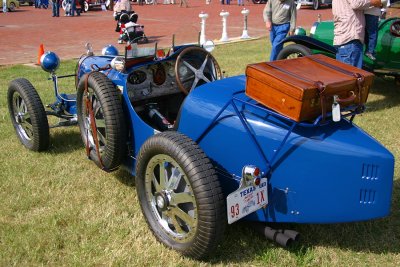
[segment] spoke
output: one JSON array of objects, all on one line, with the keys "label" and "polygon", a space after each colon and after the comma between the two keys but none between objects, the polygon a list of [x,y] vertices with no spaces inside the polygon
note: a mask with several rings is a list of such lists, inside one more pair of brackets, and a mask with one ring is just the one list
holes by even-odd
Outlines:
[{"label": "spoke", "polygon": [[25,131],[26,134],[29,138],[33,136],[33,129],[32,125],[26,122],[22,123],[21,124],[21,125]]},{"label": "spoke", "polygon": [[208,83],[211,81],[206,77],[205,77],[203,73],[202,73],[200,78],[207,82]]},{"label": "spoke", "polygon": [[194,89],[196,87],[199,80],[200,79],[196,76],[191,87],[190,91]]},{"label": "spoke", "polygon": [[15,103],[16,111],[19,113],[23,113],[25,112],[24,107],[25,106],[22,99],[18,97],[15,98]]},{"label": "spoke", "polygon": [[200,70],[202,71],[200,72],[204,72],[204,69],[208,60],[209,55],[207,53],[207,55],[204,61],[199,69]]},{"label": "spoke", "polygon": [[99,143],[104,143],[102,144],[106,145],[106,139],[101,132],[97,129],[97,136],[99,140]]},{"label": "spoke", "polygon": [[180,234],[186,234],[186,233],[182,228],[178,221],[177,220],[175,216],[171,216],[171,222],[174,226],[177,233]]},{"label": "spoke", "polygon": [[160,166],[159,170],[159,174],[160,184],[161,189],[165,189],[166,187],[166,171],[165,167],[164,162],[162,162],[158,165]]},{"label": "spoke", "polygon": [[170,189],[175,190],[179,184],[179,183],[181,179],[182,175],[179,170],[178,168],[173,168],[172,174],[169,180],[168,184],[167,189]]},{"label": "spoke", "polygon": [[195,224],[195,220],[189,215],[179,208],[178,207],[175,207],[171,208],[171,213],[175,216],[179,217],[185,224],[191,227]]},{"label": "spoke", "polygon": [[194,198],[192,194],[187,192],[182,192],[184,193],[172,193],[171,195],[171,199],[170,204],[176,206],[179,204],[186,203],[192,203],[194,202]]},{"label": "spoke", "polygon": [[105,128],[105,120],[103,119],[96,119],[96,127],[99,128]]},{"label": "spoke", "polygon": [[195,68],[187,62],[186,61],[182,61],[182,63],[186,66],[191,70],[192,70],[192,72],[196,73],[197,69]]},{"label": "spoke", "polygon": [[23,120],[26,121],[30,119],[30,114],[28,113],[26,113],[22,115]]},{"label": "spoke", "polygon": [[101,107],[99,101],[96,100],[98,99],[94,99],[93,104],[93,110],[95,118],[102,118],[103,116],[102,112],[101,111]]},{"label": "spoke", "polygon": [[185,78],[187,79],[182,80],[182,83],[185,83],[195,78],[195,75],[191,75],[191,76]]},{"label": "spoke", "polygon": [[161,192],[162,189],[156,178],[154,174],[153,175],[152,182],[156,190],[156,192]]}]

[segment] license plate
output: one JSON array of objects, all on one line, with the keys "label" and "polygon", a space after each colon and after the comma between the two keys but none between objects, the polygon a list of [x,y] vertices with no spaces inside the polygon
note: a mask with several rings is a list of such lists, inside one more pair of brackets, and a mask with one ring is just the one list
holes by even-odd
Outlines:
[{"label": "license plate", "polygon": [[257,210],[268,204],[268,186],[267,179],[263,178],[258,186],[251,186],[240,188],[228,195],[227,200],[227,205],[228,223],[230,224],[236,221]]}]

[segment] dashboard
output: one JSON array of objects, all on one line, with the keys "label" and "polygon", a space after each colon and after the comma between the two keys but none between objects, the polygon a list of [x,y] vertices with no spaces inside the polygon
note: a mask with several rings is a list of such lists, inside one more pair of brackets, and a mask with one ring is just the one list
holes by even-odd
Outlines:
[{"label": "dashboard", "polygon": [[[128,95],[131,101],[134,102],[152,98],[181,92],[177,85],[176,81],[175,70],[175,59],[170,61],[166,61],[155,64],[147,65],[136,69],[129,74],[127,84]],[[184,74],[184,76],[188,74],[186,69],[179,72]]]}]

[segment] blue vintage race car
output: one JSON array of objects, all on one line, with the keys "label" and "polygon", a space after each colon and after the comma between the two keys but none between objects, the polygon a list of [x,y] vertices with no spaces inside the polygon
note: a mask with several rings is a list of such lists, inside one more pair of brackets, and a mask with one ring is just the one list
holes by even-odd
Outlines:
[{"label": "blue vintage race car", "polygon": [[[193,45],[173,46],[167,51],[150,48],[127,47],[122,56],[113,46],[104,47],[103,55],[95,56],[88,44],[86,54],[79,59],[76,70],[76,95],[58,93],[57,80],[65,76],[56,76],[59,59],[54,52],[46,52],[41,59],[42,68],[52,74],[56,100],[46,112],[34,87],[28,80],[21,78],[11,81],[8,91],[8,105],[13,124],[20,141],[29,149],[36,151],[45,150],[49,144],[49,129],[47,114],[61,118],[60,126],[78,124],[88,157],[105,171],[112,171],[121,166],[135,176],[136,190],[144,216],[155,237],[167,246],[191,257],[202,258],[212,252],[222,236],[226,225],[241,219],[261,223],[278,222],[301,223],[334,223],[370,220],[388,215],[390,209],[394,167],[394,157],[387,149],[345,117],[334,123],[329,116],[322,122],[320,116],[311,122],[296,122],[263,106],[245,94],[246,76],[223,78],[218,63],[208,50],[213,47],[206,42],[205,46]],[[278,232],[264,225],[262,230],[266,236],[283,244],[297,237],[291,230]],[[354,111],[348,109],[346,114],[355,115]]]}]

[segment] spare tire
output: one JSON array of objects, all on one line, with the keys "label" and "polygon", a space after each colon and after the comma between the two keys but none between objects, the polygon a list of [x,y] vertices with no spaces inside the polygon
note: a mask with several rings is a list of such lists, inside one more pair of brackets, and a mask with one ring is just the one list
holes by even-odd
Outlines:
[{"label": "spare tire", "polygon": [[[119,92],[115,87],[111,80],[105,75],[99,72],[92,72],[83,76],[80,80],[78,85],[77,100],[77,111],[79,127],[82,139],[87,149],[88,156],[92,160],[101,168],[106,171],[112,171],[118,168],[124,158],[125,154],[127,135],[127,131]],[[86,87],[87,82],[87,91]]]}]

